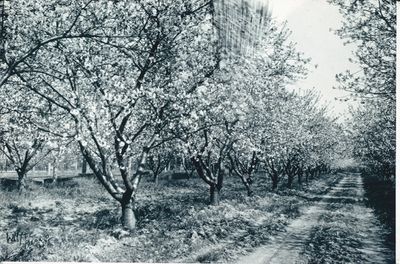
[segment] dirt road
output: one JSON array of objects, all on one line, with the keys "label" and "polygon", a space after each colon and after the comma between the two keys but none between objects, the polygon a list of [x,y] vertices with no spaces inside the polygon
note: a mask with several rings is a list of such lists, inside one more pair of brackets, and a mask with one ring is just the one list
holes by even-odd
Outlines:
[{"label": "dirt road", "polygon": [[[304,209],[303,214],[289,225],[286,230],[271,240],[270,244],[259,248],[252,253],[239,259],[237,263],[269,264],[314,263],[393,263],[392,252],[384,246],[382,230],[377,219],[372,210],[364,205],[364,190],[361,175],[356,173],[347,173],[336,186],[332,187],[328,194],[321,196],[319,200],[309,207]],[[346,239],[337,239],[329,234],[322,234],[323,238],[321,241],[315,241],[318,237],[315,230],[332,230],[332,226],[339,227],[338,232],[342,230],[352,230],[347,232]],[[344,248],[348,254],[342,250],[336,256],[331,254],[339,248]],[[351,239],[352,243],[346,243],[347,239]],[[317,243],[325,243],[324,247]]]}]

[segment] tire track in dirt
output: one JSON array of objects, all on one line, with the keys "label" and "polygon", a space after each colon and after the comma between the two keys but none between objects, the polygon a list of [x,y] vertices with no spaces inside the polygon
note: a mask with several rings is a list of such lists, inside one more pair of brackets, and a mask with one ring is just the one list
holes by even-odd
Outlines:
[{"label": "tire track in dirt", "polygon": [[[387,263],[388,257],[388,252],[384,246],[380,228],[376,218],[372,210],[366,207],[362,202],[364,198],[364,192],[362,180],[360,174],[352,173],[347,173],[339,182],[336,186],[332,187],[328,193],[319,197],[320,199],[311,206],[305,209],[302,215],[290,223],[284,232],[272,239],[269,245],[260,247],[251,254],[240,258],[236,263],[271,264],[275,264],[308,263],[307,259],[301,255],[305,242],[309,237],[313,228],[319,224],[321,214],[330,210],[326,206],[333,203],[351,202],[357,203],[357,212],[353,212],[361,219],[357,223],[357,227],[363,231],[360,235],[363,237],[362,248],[358,249],[364,255],[367,262],[363,261],[363,263]],[[345,196],[342,195],[345,191]]]}]

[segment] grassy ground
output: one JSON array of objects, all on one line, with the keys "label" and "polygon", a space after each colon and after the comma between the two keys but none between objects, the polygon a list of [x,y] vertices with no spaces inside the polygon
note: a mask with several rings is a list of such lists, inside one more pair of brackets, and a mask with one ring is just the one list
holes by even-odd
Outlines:
[{"label": "grassy ground", "polygon": [[238,178],[228,178],[221,194],[222,203],[218,206],[208,206],[208,191],[206,185],[197,178],[164,182],[157,186],[145,181],[141,182],[141,191],[137,198],[137,207],[138,229],[133,233],[128,233],[120,227],[118,205],[94,179],[76,179],[53,186],[43,187],[36,186],[21,196],[14,191],[0,190],[0,197],[0,260],[17,261],[115,261],[136,262],[198,261],[202,262],[217,261],[230,262],[245,253],[262,244],[268,243],[275,234],[284,230],[289,221],[299,216],[300,208],[309,204],[304,194],[325,192],[328,188],[339,176],[330,175],[315,181],[303,190],[280,190],[272,192],[265,177],[260,174],[254,185],[254,197],[248,197]]},{"label": "grassy ground", "polygon": [[373,209],[381,222],[390,231],[386,237],[386,243],[391,249],[395,250],[395,232],[396,234],[395,225],[395,187],[394,183],[384,179],[381,175],[368,172],[364,171],[362,175],[363,175],[363,180],[366,193],[365,192],[367,206]]}]

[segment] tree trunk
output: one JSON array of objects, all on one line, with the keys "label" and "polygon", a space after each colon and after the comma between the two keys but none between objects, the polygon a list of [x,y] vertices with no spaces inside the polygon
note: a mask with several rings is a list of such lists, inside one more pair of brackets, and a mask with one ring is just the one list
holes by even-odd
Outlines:
[{"label": "tree trunk", "polygon": [[247,195],[250,196],[254,195],[253,194],[253,192],[249,183],[248,185],[247,183],[246,187],[247,191]]},{"label": "tree trunk", "polygon": [[291,189],[292,188],[293,178],[294,180],[294,175],[290,174],[288,176],[287,188]]},{"label": "tree trunk", "polygon": [[153,182],[154,180],[154,185],[158,185],[159,179],[159,173],[154,173]]},{"label": "tree trunk", "polygon": [[86,174],[87,172],[87,162],[85,158],[84,157],[82,164],[82,174]]},{"label": "tree trunk", "polygon": [[131,200],[127,201],[129,202],[121,202],[122,212],[122,219],[121,217],[123,227],[129,230],[134,230],[136,226],[136,219],[133,208],[133,204]]},{"label": "tree trunk", "polygon": [[26,188],[26,181],[25,177],[26,173],[24,172],[18,171],[18,180],[17,184],[18,190],[20,193],[24,191]]},{"label": "tree trunk", "polygon": [[278,185],[278,176],[273,174],[271,176],[272,185],[272,189],[275,190],[277,189]]},{"label": "tree trunk", "polygon": [[272,189],[275,190],[276,190],[278,186],[278,182],[277,179],[273,179],[272,182]]},{"label": "tree trunk", "polygon": [[301,189],[302,186],[302,179],[303,173],[302,172],[298,172],[298,176],[297,174],[298,178],[298,184]]},{"label": "tree trunk", "polygon": [[53,183],[57,182],[58,177],[57,172],[57,161],[55,160],[52,167],[52,179]]},{"label": "tree trunk", "polygon": [[253,194],[253,192],[251,188],[251,183],[250,185],[251,180],[247,180],[250,178],[245,179],[247,178],[241,177],[242,181],[246,188],[248,196],[252,196]]},{"label": "tree trunk", "polygon": [[219,190],[215,185],[211,185],[210,188],[210,204],[213,205],[219,205]]},{"label": "tree trunk", "polygon": [[310,175],[309,180],[313,180],[315,177],[315,169],[313,169],[310,171]]}]

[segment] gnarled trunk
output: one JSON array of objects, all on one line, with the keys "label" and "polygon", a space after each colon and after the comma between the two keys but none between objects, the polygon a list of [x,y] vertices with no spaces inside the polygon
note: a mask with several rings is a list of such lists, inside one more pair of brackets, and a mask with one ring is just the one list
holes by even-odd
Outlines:
[{"label": "gnarled trunk", "polygon": [[201,157],[197,157],[197,160],[194,156],[191,159],[195,167],[198,174],[210,187],[210,204],[213,205],[218,205],[220,197],[219,196],[220,190],[222,189],[223,183],[224,174],[225,174],[224,168],[222,168],[221,163],[218,164],[218,168],[215,173],[212,170],[212,164],[210,165],[205,165],[201,159]]},{"label": "gnarled trunk", "polygon": [[302,180],[303,174],[302,170],[299,170],[298,175],[297,173],[298,183],[299,187],[302,188]]},{"label": "gnarled trunk", "polygon": [[136,227],[136,216],[135,218],[134,208],[132,200],[130,200],[126,202],[123,201],[121,202],[122,214],[121,220],[123,227],[129,230],[134,230]]},{"label": "gnarled trunk", "polygon": [[294,180],[294,175],[292,174],[288,174],[287,188],[291,189],[292,188],[293,178]]},{"label": "gnarled trunk", "polygon": [[272,183],[272,189],[275,190],[277,189],[278,185],[278,183],[279,179],[277,174],[274,173],[270,175],[270,176]]},{"label": "gnarled trunk", "polygon": [[217,185],[211,185],[210,188],[210,204],[213,205],[219,205],[219,198],[220,200],[219,194],[220,190],[215,186]]},{"label": "gnarled trunk", "polygon": [[253,194],[253,192],[251,187],[251,183],[253,182],[250,176],[240,176],[241,179],[245,187],[246,187],[247,193],[248,196],[252,196]]},{"label": "gnarled trunk", "polygon": [[17,185],[18,190],[20,193],[24,191],[26,188],[26,172],[20,171],[17,172],[18,176],[18,180]]},{"label": "gnarled trunk", "polygon": [[299,177],[297,177],[298,179],[298,185],[301,186],[302,186],[302,179],[301,174],[296,175]]},{"label": "gnarled trunk", "polygon": [[273,179],[272,182],[272,189],[275,190],[276,190],[278,186],[278,182],[277,179]]},{"label": "gnarled trunk", "polygon": [[247,192],[247,193],[248,196],[252,196],[253,194],[253,190],[252,192],[251,186],[248,182],[247,184],[245,184]]},{"label": "gnarled trunk", "polygon": [[154,174],[153,179],[154,185],[158,185],[159,181],[159,174],[157,173],[158,174]]},{"label": "gnarled trunk", "polygon": [[247,191],[247,195],[252,197],[253,193],[251,186],[252,182],[253,182],[250,176],[251,175],[244,175],[238,174]]},{"label": "gnarled trunk", "polygon": [[305,180],[308,185],[309,181],[310,173],[308,169],[305,171]]}]

